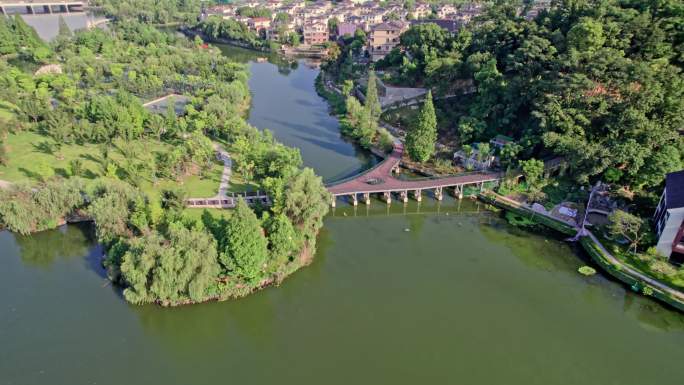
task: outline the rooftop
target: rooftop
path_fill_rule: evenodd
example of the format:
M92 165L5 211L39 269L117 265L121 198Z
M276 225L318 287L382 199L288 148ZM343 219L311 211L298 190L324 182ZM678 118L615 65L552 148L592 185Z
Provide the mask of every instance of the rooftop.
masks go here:
M387 30L392 30L403 29L405 26L405 24L401 22L397 21L388 21L390 22L385 22L377 25L372 28L374 31Z
M455 20L447 19L420 19L416 20L412 20L411 23L413 25L417 25L424 24L433 23L446 30L452 33L458 31L459 27L459 22Z
M684 170L681 171L667 174L666 179L666 194L667 208L670 209L684 208Z

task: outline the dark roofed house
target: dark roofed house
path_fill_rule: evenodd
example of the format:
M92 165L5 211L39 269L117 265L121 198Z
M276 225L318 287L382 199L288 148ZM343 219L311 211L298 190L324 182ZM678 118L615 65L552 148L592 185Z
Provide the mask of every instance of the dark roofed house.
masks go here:
M451 33L456 33L460 29L460 25L459 21L455 20L447 19L421 19L417 20L411 20L411 26L431 23L435 24Z
M668 174L667 173L665 187L662 196L654 217L654 221L658 238L657 248L660 253L668 257L677 254L684 256L684 170Z

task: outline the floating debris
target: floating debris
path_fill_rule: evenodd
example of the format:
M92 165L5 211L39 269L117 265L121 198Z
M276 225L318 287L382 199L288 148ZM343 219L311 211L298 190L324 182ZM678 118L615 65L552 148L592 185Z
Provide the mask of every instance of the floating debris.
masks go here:
M595 274L596 274L596 270L594 268L585 265L578 268L578 272L583 275L587 276L591 276Z

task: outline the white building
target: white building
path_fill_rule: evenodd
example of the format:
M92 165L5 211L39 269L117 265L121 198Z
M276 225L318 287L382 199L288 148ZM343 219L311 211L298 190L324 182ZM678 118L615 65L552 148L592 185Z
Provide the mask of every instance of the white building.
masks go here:
M666 175L666 186L655 214L654 217L655 228L658 239L657 248L659 252L665 256L670 257L675 253L684 254L684 170Z

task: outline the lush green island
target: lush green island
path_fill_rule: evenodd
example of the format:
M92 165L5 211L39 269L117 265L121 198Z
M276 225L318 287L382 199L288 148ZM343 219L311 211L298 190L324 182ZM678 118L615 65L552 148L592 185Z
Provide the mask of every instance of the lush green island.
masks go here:
M300 152L276 142L268 131L261 132L243 120L249 103L246 68L198 42L164 33L131 17L118 17L108 30L94 29L71 34L65 27L51 44L44 44L19 16L12 18L0 17L1 54L0 69L0 178L5 188L0 191L0 222L9 230L26 234L53 228L66 221L94 220L99 241L105 246L105 262L111 279L125 288L124 295L129 302L175 305L241 296L280 280L312 260L317 232L328 209L328 197L320 178L310 169L302 169ZM217 193L224 164L216 158L216 148L224 147L231 155L235 167L229 186L229 193L267 192L272 205L249 207L241 198L233 211L185 209L185 200L190 197L212 197ZM171 94L164 107L156 109L142 103ZM122 2L109 2L108 12L125 14ZM167 21L160 14L150 21Z

